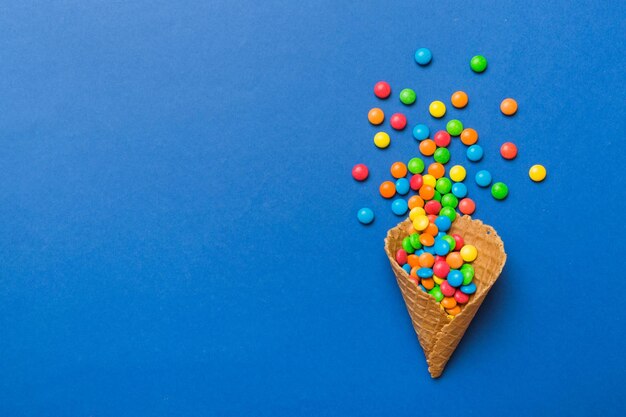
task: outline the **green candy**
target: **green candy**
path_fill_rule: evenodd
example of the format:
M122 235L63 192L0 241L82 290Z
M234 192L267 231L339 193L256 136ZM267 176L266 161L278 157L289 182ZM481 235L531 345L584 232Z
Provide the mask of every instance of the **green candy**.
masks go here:
M463 128L463 124L460 120L454 119L447 122L446 127L447 132L452 136L458 136L462 133L464 126Z
M444 177L437 179L435 188L439 193L444 194L450 193L452 187L452 183L451 182L448 178Z
M415 250L411 243L410 238L411 237L407 237L403 239L402 244L403 249L409 254L413 253Z
M408 89L403 89L400 93L399 97L401 102L406 105L410 105L414 103L416 100L416 94L414 90L410 89L406 88Z
M445 234L447 235L442 236L441 239L449 243L450 249L450 251L453 251L456 244L456 242L452 236Z
M433 156L435 161L440 163L442 164L446 164L450 159L450 152L447 148L443 147L441 147L436 149Z
M424 171L425 165L422 159L416 157L411 159L408 163L408 169L411 173L416 174L422 173Z
M411 246L416 250L421 249L422 247L422 245L420 241L419 240L420 235L418 233L414 233L409 236Z
M439 215L448 217L453 223L456 218L457 214L454 208L450 207L443 207L440 211Z
M497 200L501 200L507 197L508 193L508 189L507 185L501 182L497 182L492 185L491 192L492 196Z
M464 264L460 269L461 274L462 273L463 277L463 281L462 285L467 285L471 283L473 279L475 272L475 271L472 265L468 264Z
M435 191L434 195L433 200L435 200L439 202L441 202L442 197L440 192L436 190Z
M449 207L453 209L457 207L458 203L458 201L457 197L450 193L449 193L442 196L441 201L442 206L447 207Z
M487 67L487 61L485 57L481 55L477 55L472 58L471 57L470 66L473 71L477 73L481 73L484 72Z
M435 285L428 293L431 295L435 298L437 302L440 302L444 297L439 286L440 285Z

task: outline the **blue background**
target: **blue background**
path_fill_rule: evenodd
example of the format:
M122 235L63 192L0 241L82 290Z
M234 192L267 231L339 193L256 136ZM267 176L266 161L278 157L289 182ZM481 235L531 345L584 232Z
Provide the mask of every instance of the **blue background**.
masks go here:
M626 24L624 2L313 1L81 2L3 2L0 23L0 410L2 416L381 415L619 415L624 409L626 318L624 303L624 156ZM503 272L440 379L432 381L383 250L384 232L399 221L376 191L392 163L418 154L409 130L392 134L392 145L384 151L374 147L366 113L375 104L390 112L406 110L410 126L423 121L435 130L445 125L427 115L427 104L436 99L446 101L459 88L470 94L469 107L447 113L478 129L486 155L480 164L466 163L458 140L451 146L453 161L467 164L470 178L480 166L511 186L508 200L499 203L467 180L479 217L496 228L504 240L509 257ZM395 95L384 103L373 96L371 87L381 78L390 82ZM498 156L499 145L509 139L519 145L519 158L507 163ZM412 58L416 47L430 47L435 58L428 68L417 67ZM482 76L470 72L467 61L478 52L489 58L489 68ZM349 170L357 161L369 164L371 176L363 185L352 180ZM527 178L528 167L536 162L548 167L548 180L536 185ZM497 108L504 97L517 98L518 115L506 119ZM417 90L417 104L404 109L396 95L405 86ZM356 222L356 210L370 205L378 217L366 228Z

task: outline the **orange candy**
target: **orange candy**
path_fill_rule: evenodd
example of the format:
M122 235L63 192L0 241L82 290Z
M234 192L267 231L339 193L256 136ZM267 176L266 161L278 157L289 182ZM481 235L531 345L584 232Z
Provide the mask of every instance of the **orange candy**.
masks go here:
M475 129L469 128L465 128L462 132L460 136L461 142L466 145L472 145L476 143L478 139L478 134Z
M417 270L420 268L418 267L415 267L411 268L410 274L409 276L411 277L418 278L417 275Z
M419 240L422 245L426 246L430 246L434 245L434 238L433 236L429 234L423 233L422 235L421 233Z
M379 108L372 108L368 113L368 119L371 124L376 125L380 125L384 120L384 112Z
M424 185L420 188L419 192L419 196L424 200L432 200L435 194L435 189L432 187L428 185Z
M441 163L436 162L431 164L430 164L428 168L428 173L437 179L438 179L444 176L445 172L445 168L444 167Z
M379 190L380 194L385 198L390 198L394 196L396 191L395 189L395 185L393 182L389 181L385 181L380 185Z
M409 210L410 210L416 207L423 207L424 205L424 201L420 196L417 195L411 196L408 201L408 206Z
M456 307L457 305L457 303L454 297L444 297L442 301L440 302L442 306L446 309L452 309Z
M419 262L421 267L429 268L433 266L435 261L433 255L427 252L423 252L419 257Z
M427 156L431 156L435 153L436 149L436 145L434 141L430 139L426 139L422 141L421 140L419 147L420 152L424 155Z
M413 268L418 267L419 265L419 258L418 256L414 254L410 254L407 258L407 263Z
M468 96L465 92L461 91L456 91L451 97L451 101L452 105L456 108L464 108L468 103Z
M435 283L433 279L431 278L427 278L429 279L422 279L421 284L428 290L432 289L434 287ZM453 297L452 300L454 301ZM456 301L455 302L456 304Z
M432 221L428 226L423 233L430 235L434 237L438 234L438 227Z
M437 215L432 214L428 214L430 215L427 215L427 217L430 223L435 223L435 221L437 217Z
M505 115L510 116L514 115L516 112L518 107L517 103L514 99L510 98L505 98L501 103L500 108L501 112Z
M392 176L397 179L405 177L407 173L407 167L404 163L400 162L396 162L394 163L393 163L390 169L391 173Z
M460 254L460 252L456 251L454 252L450 252L446 257L446 261L452 270L453 269L460 269L464 262Z
M451 309L446 309L447 313L453 316L454 316L458 315L461 311L460 305L459 307L458 305Z

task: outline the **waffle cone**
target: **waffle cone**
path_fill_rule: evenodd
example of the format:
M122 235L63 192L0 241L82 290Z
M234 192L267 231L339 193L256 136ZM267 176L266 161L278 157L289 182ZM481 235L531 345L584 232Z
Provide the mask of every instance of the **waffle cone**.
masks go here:
M502 241L494 229L478 220L472 220L470 216L462 216L455 219L449 233L459 233L466 242L475 246L478 250L478 257L472 264L475 270L474 281L477 287L476 293L471 296L469 301L457 316L451 319L434 298L423 291L413 282L408 279L408 274L396 263L395 256L398 249L402 248L402 240L414 231L410 220L406 220L389 230L385 242L385 249L402 294L420 344L423 348L431 377L436 378L441 375L448 361L487 294L501 273L506 260L506 255Z

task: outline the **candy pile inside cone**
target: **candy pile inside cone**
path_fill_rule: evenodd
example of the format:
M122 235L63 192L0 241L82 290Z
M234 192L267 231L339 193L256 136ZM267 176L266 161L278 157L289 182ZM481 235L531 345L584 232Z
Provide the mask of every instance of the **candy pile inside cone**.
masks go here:
M493 228L466 215L455 219L448 233L461 235L466 242L472 242L480 255L472 264L475 273L473 280L476 285L476 291L456 316L451 316L439 304L433 296L423 291L396 260L396 253L401 249L404 239L415 232L412 220L408 219L389 230L385 242L385 250L401 291L419 341L425 353L429 371L433 378L439 377L485 297L499 276L506 261L506 255L502 241Z

